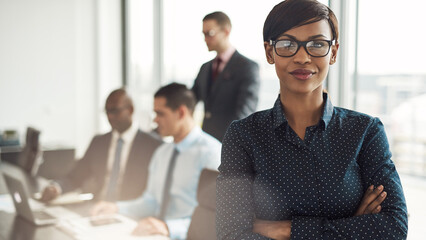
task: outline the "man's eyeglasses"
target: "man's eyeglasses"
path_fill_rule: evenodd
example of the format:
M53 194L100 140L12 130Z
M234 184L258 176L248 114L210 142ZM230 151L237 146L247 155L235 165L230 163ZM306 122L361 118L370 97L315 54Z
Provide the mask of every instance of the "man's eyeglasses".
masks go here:
M210 30L206 32L203 32L204 37L213 37L219 32L213 29Z
M106 114L109 115L109 114L113 115L117 115L119 114L124 110L128 108L128 106L123 107L117 108L105 109Z
M283 57L291 57L295 55L299 50L303 46L306 51L310 56L315 57L322 57L326 56L329 52L331 45L333 45L335 41L333 40L321 40L301 41L284 39L282 40L275 40L277 41L270 40L270 45L273 46L277 55Z

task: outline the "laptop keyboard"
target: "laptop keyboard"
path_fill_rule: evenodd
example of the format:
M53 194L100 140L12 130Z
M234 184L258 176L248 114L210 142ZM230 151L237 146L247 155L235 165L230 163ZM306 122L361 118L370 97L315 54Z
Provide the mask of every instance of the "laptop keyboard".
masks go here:
M35 218L35 219L44 220L56 219L56 218L49 214L43 211L34 211L33 214Z

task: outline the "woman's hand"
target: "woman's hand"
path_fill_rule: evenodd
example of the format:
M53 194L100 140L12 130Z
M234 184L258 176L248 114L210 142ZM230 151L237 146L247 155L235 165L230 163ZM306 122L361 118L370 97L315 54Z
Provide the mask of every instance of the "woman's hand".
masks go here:
M384 190L383 184L374 189L374 185L371 185L366 191L356 212L353 216L357 216L367 214L376 214L380 212L381 210L381 205L380 205L384 200L386 198L387 194Z
M291 229L291 222L290 220L280 221L269 221L265 220L255 219L253 226L253 232L256 233L260 234L269 238L279 240L286 240L290 239Z

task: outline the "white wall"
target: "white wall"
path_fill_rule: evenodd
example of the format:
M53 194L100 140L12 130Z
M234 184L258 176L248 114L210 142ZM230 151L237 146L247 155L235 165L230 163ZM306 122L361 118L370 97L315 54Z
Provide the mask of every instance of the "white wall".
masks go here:
M0 0L0 131L7 129L17 129L23 135L27 126L34 126L42 131L41 143L48 146L57 145L75 146L77 150L77 157L82 155L94 133L108 131L108 126L102 111L106 96L111 90L120 86L121 82L119 6L119 0Z

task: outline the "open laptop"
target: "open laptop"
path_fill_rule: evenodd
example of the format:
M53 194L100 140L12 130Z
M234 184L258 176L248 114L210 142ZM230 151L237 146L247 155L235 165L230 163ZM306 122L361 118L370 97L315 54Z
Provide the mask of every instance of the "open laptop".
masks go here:
M47 207L43 204L27 197L23 182L15 177L5 173L3 173L4 178L15 207L17 215L37 225L56 224L57 228L58 228L76 239L104 239L102 240L117 239L125 240L130 239L135 239L135 237L131 235L132 230L137 226L137 222L134 220L118 214L109 215L107 216L83 217L65 208L57 206L51 207ZM158 238L158 236L154 238L141 238L148 240L154 239L157 240L169 239L167 238Z
M81 216L65 208L57 206L53 207L47 207L43 204L32 199L27 196L24 186L22 181L10 175L3 173L4 178L8 189L13 201L16 211L17 215L37 225L41 225L54 224L63 219L77 218L81 218Z

